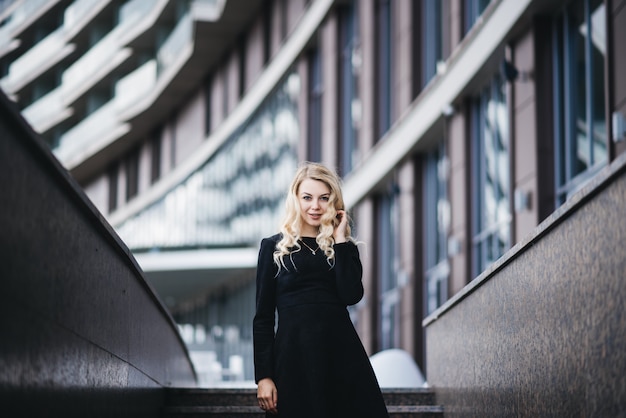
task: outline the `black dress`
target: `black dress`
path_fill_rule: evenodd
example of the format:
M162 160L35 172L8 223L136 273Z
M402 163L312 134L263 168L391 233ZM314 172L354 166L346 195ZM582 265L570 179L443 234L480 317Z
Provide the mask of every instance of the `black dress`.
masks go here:
M256 283L256 313L253 323L255 374L256 382L270 376L277 386L279 418L326 418L339 417L380 418L388 416L382 395L368 357L350 319L346 306L357 303L363 297L362 268L357 247L349 242L334 245L335 259L333 265L329 265L322 251L317 249L315 256L304 244L301 250L284 257L285 266L278 270L273 261L273 253L280 234L262 240L259 255ZM313 250L318 246L313 238L302 238ZM275 309L279 318L277 330L274 334Z

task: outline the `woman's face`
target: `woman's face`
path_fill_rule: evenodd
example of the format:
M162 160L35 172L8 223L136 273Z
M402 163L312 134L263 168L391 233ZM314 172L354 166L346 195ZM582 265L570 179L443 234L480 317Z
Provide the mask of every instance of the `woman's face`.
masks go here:
M302 181L298 190L298 199L300 207L300 214L302 221L302 229L301 234L304 236L317 236L322 216L326 211L329 205L330 195L330 189L324 182L311 179L306 179Z

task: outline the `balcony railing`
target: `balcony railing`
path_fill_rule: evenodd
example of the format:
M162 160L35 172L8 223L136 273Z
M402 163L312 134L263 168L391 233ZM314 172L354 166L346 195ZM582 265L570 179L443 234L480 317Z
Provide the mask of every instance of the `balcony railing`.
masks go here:
M180 51L184 49L192 46L194 40L193 35L194 21L213 21L219 19L223 11L224 4L224 0L194 0L190 5L190 9L180 20L158 52L157 57L159 65L159 73L163 72L175 63L180 55Z
M50 0L24 0L16 8L11 15L10 19L0 30L0 40L4 37L10 38L14 30L16 30L22 23L26 22L28 18L33 16L39 10L45 7L46 3L50 3Z
M55 152L58 158L66 165L78 161L78 153L88 156L98 152L116 139L117 135L125 132L124 122L120 116L125 110L144 98L147 93L153 88L157 81L156 60L151 60L118 81L115 87L115 97L62 136L59 147Z
M291 173L295 171L297 164L297 143L299 136L297 94L292 94L290 87L298 76L294 73L289 76L266 100L254 114L195 172L152 205L116 227L118 231L131 250L203 247L226 245L255 245L261 237L272 233L274 226L278 224L284 197Z
M123 113L126 109L145 97L155 86L157 79L157 63L154 59L147 62L117 82L115 88L115 97L114 95L115 106L118 112Z
M120 26L124 27L128 30L139 20L140 20L149 13L152 9L156 7L155 3L158 3L153 0L132 0L124 4L120 10Z
M70 102L102 77L104 73L112 70L131 54L131 51L124 49L120 44L119 39L127 30L140 20L148 0L133 0L124 6L120 13L121 19L120 23L77 61L64 72L62 79L65 96Z
M53 32L13 62L10 66L8 74L0 83L3 89L12 93L17 91L27 82L35 78L44 70L50 66L62 56L62 51L65 46L64 33L64 28L62 27ZM73 49L73 45L68 47Z
M42 133L54 126L67 117L71 115L72 110L64 106L62 92L61 88L56 88L23 110L22 114L33 127L35 131Z
M85 19L96 6L100 3L107 3L102 0L76 0L65 10L64 17L64 28L68 31L72 30L79 25L81 21Z
M8 92L16 92L24 86L24 84L34 79L76 48L68 42L68 34L79 26L79 22L87 16L98 4L102 6L102 0L78 0L67 7L64 14L63 25L38 42L31 48L11 64L8 74L0 83L3 89ZM40 7L43 2L37 1L27 1L11 15L11 19L4 27L0 28L0 45L6 45L10 40L12 31L16 26L25 21L27 15Z
M114 140L113 132L124 132L122 116L126 110L144 99L157 83L158 75L174 65L181 50L192 43L192 31L193 23L188 13L178 23L157 54L157 60L151 60L116 82L114 99L93 113L90 117L63 135L59 148L56 152L58 158L66 164L72 161L77 161L77 153L87 156L97 152ZM144 0L134 0L125 11L123 19L125 23L120 24L75 64L64 73L62 90L66 103L71 102L71 96L79 93L81 84L84 84L90 75L98 71L120 51L118 39L121 34L146 11L146 6L150 4ZM106 127L104 131L109 133L106 141L99 138L103 131L98 123L104 123ZM85 148L86 143L90 144L89 151Z
M194 19L194 20L209 21L213 21L218 19L222 15L226 0L194 0L190 6L191 13Z
M96 77L96 73L104 71L103 69L110 68L112 63L118 60L114 58L120 50L119 46L116 41L120 30L118 26L107 35L64 72L62 78L62 87L64 92L64 96L68 98L68 102L72 101L71 97L75 97L88 88L88 84L95 83L99 77Z
M76 159L80 159L82 154L89 154L93 153L93 149L100 149L118 135L123 126L118 120L114 101L110 101L81 122L65 133L61 139L59 147L54 150L55 154L64 165L71 165Z
M165 71L175 63L182 50L186 47L191 45L192 37L192 31L193 23L190 14L186 13L183 17L177 24L160 49L157 54L158 68L159 74Z
M194 0L186 14L180 19L156 54L155 58L123 77L116 83L113 99L63 135L55 152L60 160L70 169L82 159L93 156L125 132L125 121L147 109L152 102L149 98L160 94L155 88L160 78L164 79L162 88L167 84L166 80L176 73L193 51L194 42L193 31L195 21L209 21L219 19L225 4L223 0ZM131 50L124 47L133 29L139 27L141 21L164 5L148 0L132 0L120 10L120 24L111 31L63 73L61 86L53 93L28 109L28 116L37 130L50 129L50 123L64 119L72 112L71 105L82 95L87 93L92 86L112 71L132 54ZM77 0L65 13L66 25L80 21L96 3L92 0ZM190 54L180 53L187 50Z

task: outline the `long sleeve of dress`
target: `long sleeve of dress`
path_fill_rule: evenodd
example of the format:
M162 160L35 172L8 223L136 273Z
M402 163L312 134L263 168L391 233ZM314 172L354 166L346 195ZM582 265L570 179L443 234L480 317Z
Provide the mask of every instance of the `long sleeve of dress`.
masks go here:
M256 280L256 313L253 322L253 335L255 378L255 382L267 377L272 377L273 369L273 361L272 356L274 340L275 311L276 307L276 281L275 277L276 267L273 262L273 254L276 243L269 239L263 239L261 243L257 267Z
M364 294L364 290L362 282L362 267L357 246L351 242L334 244L335 256L335 264L336 284L339 297L344 304L349 305L353 305L359 302Z

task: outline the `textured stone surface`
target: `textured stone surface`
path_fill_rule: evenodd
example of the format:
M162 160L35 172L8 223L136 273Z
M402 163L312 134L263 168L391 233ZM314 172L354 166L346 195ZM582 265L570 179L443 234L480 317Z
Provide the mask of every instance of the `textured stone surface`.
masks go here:
M533 235L519 243L492 267L426 320L428 383L435 388L438 401L444 405L447 416L522 416L529 417L566 416L611 417L626 416L626 156L621 156L570 201L539 226Z
M81 191L21 118L15 108L0 94L0 274L2 290L0 294L0 402L4 412L11 411L11 416L67 416L94 417L103 416L130 417L157 416L164 399L163 386L195 384L195 376L185 347L170 316L148 285L129 251Z
M222 418L233 417L262 417L266 415L258 408L255 388L248 389L167 389L163 416L168 418L183 417L206 417L213 416ZM444 416L442 406L436 404L434 392L430 389L422 388L383 388L382 392L391 418L415 418L438 417Z

